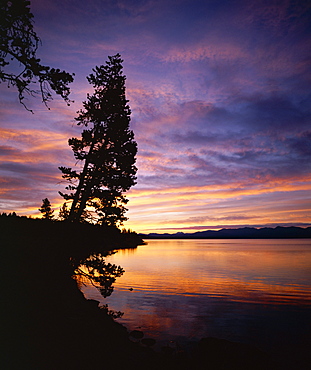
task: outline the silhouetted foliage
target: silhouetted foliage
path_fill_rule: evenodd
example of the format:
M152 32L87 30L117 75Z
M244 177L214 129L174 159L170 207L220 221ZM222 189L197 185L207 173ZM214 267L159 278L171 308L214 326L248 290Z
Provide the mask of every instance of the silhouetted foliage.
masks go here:
M50 202L48 199L49 198L46 198L42 200L43 202L41 208L39 208L39 210L42 214L42 218L46 219L51 220L55 217L53 216L54 210L52 210Z
M100 309L104 311L106 314L114 319L117 319L123 316L124 314L124 312L112 310L109 309L107 304L106 304L102 306L100 306Z
M80 221L87 207L91 207L94 211L94 218L89 214L90 221L111 226L117 226L127 219L124 215L127 210L124 205L129 201L122 195L135 184L137 168L135 166L137 147L133 132L129 129L131 111L125 96L125 77L122 72L122 58L118 54L109 58L105 65L93 69L94 74L90 74L87 78L89 83L93 85L95 91L93 95L87 95L87 101L83 102L83 109L78 112L77 123L86 127L82 132L81 139L71 138L69 143L77 160L85 162L81 172L65 167L59 167L63 174L62 177L71 183L65 188L72 192L68 194L60 193L66 200L72 200L69 217L70 221Z
M85 278L94 286L100 291L101 295L105 298L111 295L114 288L112 284L116 281L116 278L122 276L124 270L119 266L105 262L104 256L101 254L93 254L83 261L81 265L76 268L75 273L75 277L79 279L80 283Z
M67 206L66 201L61 207L59 211L58 218L58 220L63 221L67 219L68 219L69 215L69 210Z
M1 217L20 217L18 216L17 216L16 212L12 212L8 213L4 212L0 214Z
M15 86L18 91L19 101L29 110L24 103L25 93L30 95L41 94L42 101L46 105L52 98L51 90L62 97L69 105L70 101L68 97L70 93L68 84L73 82L73 75L61 70L42 65L36 55L40 40L33 28L33 15L30 10L30 1L24 0L0 0L0 82L8 82L8 87ZM33 87L33 82L38 82L39 86L39 90Z

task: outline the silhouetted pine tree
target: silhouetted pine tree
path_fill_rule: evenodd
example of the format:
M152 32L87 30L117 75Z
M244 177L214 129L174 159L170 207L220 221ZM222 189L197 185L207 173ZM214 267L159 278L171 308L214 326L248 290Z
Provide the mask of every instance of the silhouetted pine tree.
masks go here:
M54 210L52 210L50 202L48 199L49 198L46 198L42 200L43 202L41 208L39 210L42 214L42 218L46 219L51 220L55 217L53 216Z
M84 109L80 110L76 119L79 125L87 127L82 133L81 139L73 138L69 139L69 144L72 148L75 158L84 163L81 172L63 166L59 168L63 173L62 177L68 180L71 184L65 188L73 192L69 194L59 193L67 200L72 200L69 216L70 221L81 221L87 207L91 207L96 213L96 222L107 225L115 225L120 224L127 219L124 215L126 211L125 205L128 201L123 194L135 184L137 168L135 166L137 147L133 132L129 129L131 111L125 96L125 77L122 72L123 67L120 55L110 56L106 64L93 69L94 74L90 74L87 78L89 83L94 87L94 95L87 95L87 101L83 102Z
M58 218L60 221L64 221L64 220L68 219L69 215L69 210L67 206L66 201L60 208L58 216Z
M37 58L37 50L40 43L40 39L34 30L33 25L33 15L30 10L30 1L26 0L0 0L0 83L3 82L7 83L9 87L13 86L17 87L19 100L29 111L24 102L25 93L30 95L41 94L42 101L46 104L52 99L51 90L62 97L69 105L70 102L69 97L70 91L68 84L73 82L73 75L61 70L42 65L40 59ZM38 81L39 90L32 84ZM19 69L15 67L19 65Z

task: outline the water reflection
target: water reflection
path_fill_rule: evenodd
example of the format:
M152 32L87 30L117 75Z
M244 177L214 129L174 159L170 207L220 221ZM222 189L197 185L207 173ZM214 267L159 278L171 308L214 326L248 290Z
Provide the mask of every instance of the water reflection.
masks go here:
M139 328L152 337L182 341L209 336L251 343L263 348L284 348L285 344L298 342L310 328L311 278L311 240L148 240L148 245L139 247L130 253L123 251L109 257L109 262L123 267L126 273L115 282L115 293L103 301L113 309L125 312L121 320L130 330ZM89 285L84 291L91 298L101 300Z
M92 254L86 259L75 269L74 273L74 277L78 283L79 287L90 285L97 289L104 299L110 296L114 289L113 282L114 284L117 278L124 274L124 269L120 266L105 261L105 257L101 254Z

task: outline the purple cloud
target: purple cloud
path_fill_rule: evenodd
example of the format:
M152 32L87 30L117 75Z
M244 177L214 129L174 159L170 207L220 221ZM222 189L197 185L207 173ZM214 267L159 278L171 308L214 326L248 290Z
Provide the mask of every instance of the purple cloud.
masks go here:
M94 66L103 64L108 56L120 52L124 60L124 70L127 77L127 95L132 111L132 125L138 144L138 184L129 194L129 226L137 230L165 228L165 223L174 228L226 225L303 223L310 220L310 211L306 206L310 201L310 138L311 61L309 51L311 47L311 9L307 2L290 1L268 3L262 0L255 3L244 0L235 1L163 0L135 1L91 0L86 3L81 0L32 0L31 6L35 17L35 28L43 41L38 53L44 63L77 73L72 89L72 98L75 102L68 108L59 98L51 103L51 110L47 111L37 99L28 98L29 107L35 111L34 115L28 114L18 103L15 92L0 84L0 141L1 211L17 211L35 214L43 196L47 197L57 205L62 201L57 194L64 186L57 166L74 166L75 161L67 143L68 137L79 137L81 129L75 126L74 118L91 87L85 78Z

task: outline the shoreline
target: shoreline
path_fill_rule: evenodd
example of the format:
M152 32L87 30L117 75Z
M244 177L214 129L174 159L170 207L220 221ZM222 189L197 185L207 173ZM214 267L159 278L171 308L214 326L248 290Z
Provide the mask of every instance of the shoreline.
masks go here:
M79 261L95 251L105 253L118 248L124 237L117 236L111 230L111 235L103 235L101 231L91 237L84 226L78 230L68 225L57 225L38 220L20 219L0 219L2 288L5 297L2 316L5 320L4 325L4 347L2 345L1 368L5 370L24 369L90 369L94 367L101 369L112 367L117 370L128 369L179 369L186 370L207 369L261 369L277 369L278 367L269 355L245 344L231 342L215 338L204 338L187 351L182 348L178 351L168 349L157 352L140 340L136 342L130 339L127 329L109 316L92 300L86 300L72 277L72 259ZM134 247L134 239L138 242L137 236L132 236L127 242L127 247Z

